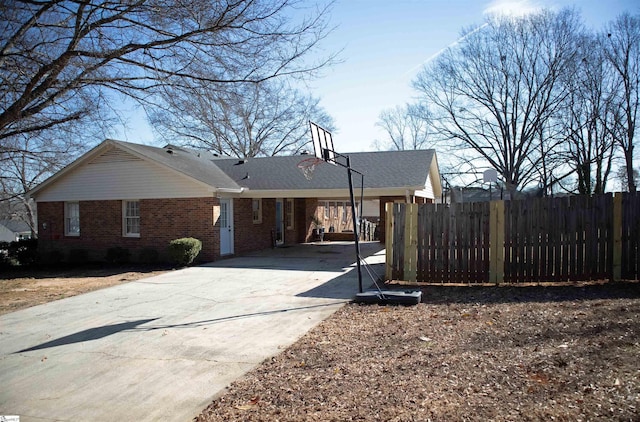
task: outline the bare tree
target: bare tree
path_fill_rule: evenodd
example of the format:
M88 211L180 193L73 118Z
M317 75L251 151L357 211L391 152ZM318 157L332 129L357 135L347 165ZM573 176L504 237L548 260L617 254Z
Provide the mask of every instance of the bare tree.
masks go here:
M41 151L22 151L6 141L17 135L39 132L88 117L97 109L105 107L108 92L118 92L141 101L149 101L156 87L179 86L193 79L219 84L266 80L281 75L301 75L310 73L326 65L331 58L314 62L307 58L327 33L328 6L309 9L299 0L195 0L186 2L177 0L136 0L124 2L113 2L97 0L45 1L21 0L0 6L0 64L2 79L0 86L0 150L6 157L13 154L37 154Z
M333 129L333 121L319 104L319 99L308 95L303 95L300 91L289 86L288 81L280 80L270 80L259 83L237 84L231 90L220 84L208 84L202 86L196 81L188 90L184 87L168 88L162 96L165 103L162 110L158 109L150 113L150 121L156 132L167 140L209 150L221 155L240 157L270 156L281 154L293 154L301 151L309 141L308 132L308 120L314 120L329 129Z
M615 116L617 125L615 129L614 136L624 155L627 176L628 190L632 192L636 191L637 187L635 182L633 162L634 158L634 148L638 111L640 107L640 16L632 16L624 13L607 27L607 40L605 44L606 57L611 64L619 87L616 98L618 109Z
M578 55L565 79L568 89L565 106L558 116L565 140L556 155L562 159L577 175L577 192L583 194L604 193L607 182L612 169L615 153L615 143L612 135L615 124L614 113L616 106L613 100L616 89L612 76L612 69L605 57L602 39L590 35L583 38Z
M436 129L440 137L449 141L458 149L470 149L499 172L508 190L515 190L532 182L540 182L539 172L548 153L558 146L560 129L552 119L562 105L567 93L561 77L576 54L576 34L583 32L579 14L569 9L556 13L547 11L519 18L504 16L489 18L485 25L467 32L458 45L447 50L422 71L414 82L414 86L432 107Z
M376 140L373 146L379 150L413 150L429 148L431 144L429 128L429 112L426 106L422 104L406 104L406 105L384 110L380 114L376 125L384 130L387 138L384 140Z
M114 104L126 96L148 106L158 101L157 94L168 87L190 86L196 83L230 87L247 82L256 83L280 77L307 77L333 61L332 55L315 60L309 57L330 30L328 24L330 0L324 5L312 5L302 0L135 0L123 2L99 0L17 0L0 4L0 182L2 186L0 202L23 205L25 220L33 224L32 212L24 196L26 191L109 134L111 121L119 116Z
M17 150L24 151L41 151L37 154L0 154L2 161L2 171L0 175L0 202L5 208L0 212L0 216L16 218L25 222L32 228L33 232L37 232L35 211L33 201L24 194L32 189L49 175L60 169L69 162L69 155L74 156L76 151L80 149L83 142L87 139L79 134L71 133L67 131L60 133L62 127L58 126L55 131L49 131L46 135L39 133L33 133L17 135L11 138L13 147ZM61 138L68 137L64 142L59 142L53 148L50 144L49 139L53 132Z

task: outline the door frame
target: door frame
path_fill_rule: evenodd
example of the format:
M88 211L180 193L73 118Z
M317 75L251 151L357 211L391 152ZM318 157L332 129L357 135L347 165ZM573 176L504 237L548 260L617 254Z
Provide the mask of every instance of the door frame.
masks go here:
M285 233L286 229L285 222L285 206L284 208L285 200L282 198L276 198L275 211L275 236L274 241L277 246L285 244ZM279 228L281 235L278 239L278 232ZM278 208L281 211L278 214Z
M234 254L234 223L233 202L233 198L219 198L220 206L220 255L223 256L230 255ZM223 230L225 229L222 225L222 212L223 202L226 206L227 216L226 214L228 229L227 236L223 236ZM224 242L226 238L228 240L228 244L226 246Z

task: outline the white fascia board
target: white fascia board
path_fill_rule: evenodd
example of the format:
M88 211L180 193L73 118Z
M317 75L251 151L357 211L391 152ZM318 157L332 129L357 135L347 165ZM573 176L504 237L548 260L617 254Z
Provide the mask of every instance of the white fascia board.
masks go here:
M439 171L439 166L437 160L437 156L434 150L433 158L430 167L430 179L432 186L435 198L441 198L442 192L441 177Z
M326 199L349 198L349 193L348 189L309 189L305 190L246 190L235 197L254 198L311 198ZM364 198L377 198L383 196L400 196L404 197L407 191L407 187L402 187L398 188L364 188ZM408 187L409 191L413 192L417 190L422 190L424 186ZM358 200L360 197L360 189L356 187L354 190L354 195Z
M418 190L414 191L414 196L423 198L432 199L436 199L430 193L425 190Z

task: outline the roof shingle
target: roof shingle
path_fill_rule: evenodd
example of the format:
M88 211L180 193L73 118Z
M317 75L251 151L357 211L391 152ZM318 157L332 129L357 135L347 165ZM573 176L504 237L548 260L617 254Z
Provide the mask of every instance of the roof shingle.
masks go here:
M312 189L348 189L347 173L345 168L326 163L322 163L316 167L312 180L306 180L297 166L299 162L312 156L284 156L251 158L246 160L230 159L216 159L212 161L236 183L251 190L289 190ZM365 152L345 154L349 156L352 168L364 175L364 188L422 187L426 185L431 164L434 157L434 150L413 150L411 151ZM359 177L355 175L355 184L359 185Z

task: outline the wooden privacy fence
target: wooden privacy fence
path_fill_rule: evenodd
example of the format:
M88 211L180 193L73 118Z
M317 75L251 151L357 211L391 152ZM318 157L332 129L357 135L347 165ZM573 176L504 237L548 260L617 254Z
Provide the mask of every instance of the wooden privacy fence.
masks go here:
M586 280L637 280L640 275L640 193L617 193L589 196L572 196L556 198L535 198L518 201L495 201L483 203L419 204L388 203L386 210L386 241L387 279L435 283L497 283L557 282Z

